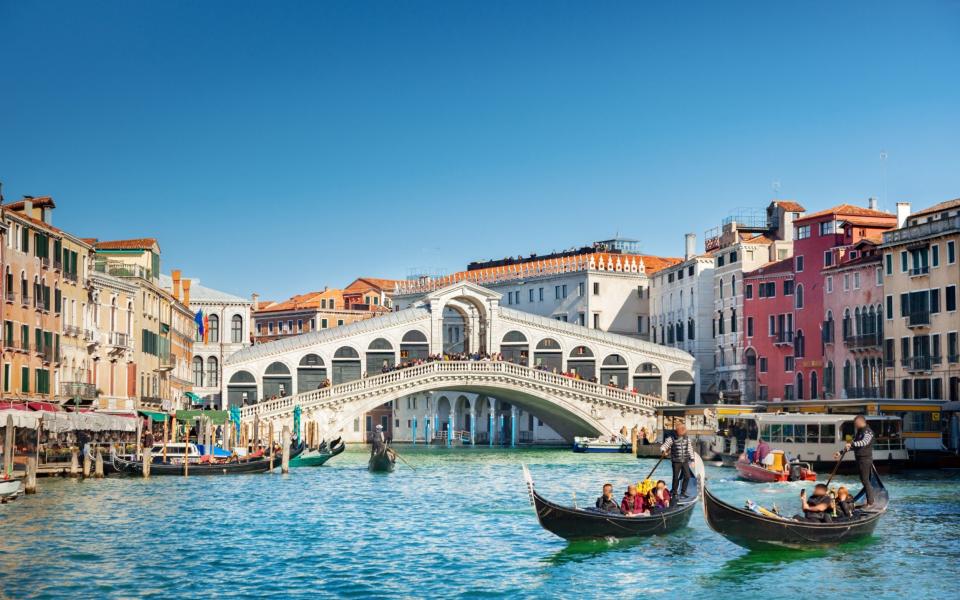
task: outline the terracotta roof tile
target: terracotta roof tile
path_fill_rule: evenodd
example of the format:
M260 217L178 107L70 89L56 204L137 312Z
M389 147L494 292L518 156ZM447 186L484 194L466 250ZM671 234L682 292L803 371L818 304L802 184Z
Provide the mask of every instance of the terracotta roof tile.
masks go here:
M775 201L774 204L788 211L793 212L804 212L806 211L805 207L794 201Z
M790 257L782 260L768 263L751 272L744 273L743 278L752 278L761 277L769 275L788 273L792 273L794 269L794 258Z
M98 250L147 250L152 249L154 245L159 246L156 238L136 238L138 239L117 240L96 242L94 247Z
M55 208L56 205L51 196L34 197L33 199L26 198L6 204L3 207L7 209L16 211L23 210L26 201L29 200L33 203L34 208L39 207L46 207Z
M829 215L835 215L840 218L849 217L891 218L896 219L896 215L887 212L875 210L847 204L842 204L807 215L795 220L795 223Z
M929 214L933 214L938 212L955 208L960 208L960 198L943 202L942 202L930 207L911 214L910 217L924 216Z

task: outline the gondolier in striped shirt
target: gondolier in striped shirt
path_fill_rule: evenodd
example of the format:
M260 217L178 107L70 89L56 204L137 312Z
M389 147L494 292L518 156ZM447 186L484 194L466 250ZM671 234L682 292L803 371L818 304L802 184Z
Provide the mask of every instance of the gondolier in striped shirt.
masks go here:
M693 460L693 447L691 441L686 435L686 426L682 422L676 425L674 436L667 439L660 447L662 457L666 458L669 454L672 466L672 486L670 492L671 504L675 504L678 497L684 499L688 498L687 493L688 483L692 476L689 462ZM682 485L679 496L677 490L682 478Z
M873 467L872 445L874 440L874 434L868 425L864 416L859 415L854 419L855 433L853 439L845 445L845 451L853 450L860 478L867 497L867 506L873 506L875 499L875 492L871 483L871 478ZM840 453L835 456L839 461Z

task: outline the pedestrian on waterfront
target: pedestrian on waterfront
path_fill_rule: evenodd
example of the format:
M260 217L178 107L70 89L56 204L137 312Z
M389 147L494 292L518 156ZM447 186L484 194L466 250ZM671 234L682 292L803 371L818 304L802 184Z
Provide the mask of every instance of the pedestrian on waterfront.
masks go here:
M602 492L602 496L597 499L595 505L597 509L603 512L619 514L621 513L620 507L614 499L613 496L613 486L609 483L603 484Z
M682 422L676 425L674 436L669 438L662 444L660 449L662 458L670 456L672 467L672 484L670 492L672 505L676 503L678 488L682 479L682 486L678 497L686 500L689 481L692 476L689 464L693 459L693 450L692 443L686 434L686 426Z
M851 442L845 443L845 451L853 450L861 482L866 493L867 501L867 506L872 506L875 501L875 493L871 481L873 466L872 445L875 438L863 415L859 415L854 419L855 434ZM840 460L842 454L838 452L834 455L835 459Z

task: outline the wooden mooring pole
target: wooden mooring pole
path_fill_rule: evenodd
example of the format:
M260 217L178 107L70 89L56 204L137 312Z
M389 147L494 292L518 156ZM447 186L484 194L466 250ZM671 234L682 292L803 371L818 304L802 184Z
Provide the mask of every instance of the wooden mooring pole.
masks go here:
M144 478L150 478L150 471L153 458L152 455L152 448L148 447L144 447L142 459L143 463L142 462L143 468L142 472Z
M289 472L291 437L291 432L289 427L285 425L282 431L282 455L281 472L285 474Z
M94 475L97 478L104 478L104 466L102 454L102 449L98 447L96 453Z
M37 459L33 456L27 457L26 470L26 476L24 482L24 492L27 494L34 494L37 490Z

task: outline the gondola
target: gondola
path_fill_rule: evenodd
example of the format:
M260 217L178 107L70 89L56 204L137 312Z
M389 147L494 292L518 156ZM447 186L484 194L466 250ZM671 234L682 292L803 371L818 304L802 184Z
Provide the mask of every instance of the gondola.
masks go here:
M272 457L266 456L257 459L245 460L241 459L229 462L208 464L200 463L191 463L187 470L187 474L196 476L260 473L265 473L281 465L282 457L278 454ZM117 472L124 474L143 475L143 461L130 460L115 456L112 461ZM150 469L150 476L184 475L184 464L152 463ZM290 458L291 462L298 457L304 450L305 446L301 444L291 449Z
M312 467L321 466L334 457L345 451L345 443L338 437L329 447L325 441L317 449L305 451L296 458L291 459L290 464L291 467Z
M834 521L830 523L814 523L785 518L765 516L744 508L735 507L720 500L710 492L706 484L703 490L704 498L703 507L705 519L713 530L736 544L749 549L768 548L806 548L832 545L871 535L879 520L886 511L890 497L875 469L871 479L876 495L875 505L867 511L860 511L851 519ZM854 498L855 502L862 501L866 492L862 490Z
M393 450L386 446L378 451L372 450L367 469L371 472L391 472L395 470L396 456Z
M676 506L672 507L661 513L648 516L630 517L602 512L591 508L584 509L559 505L544 498L535 489L532 477L524 464L524 472L531 504L534 506L539 523L546 530L569 541L595 539L643 537L670 533L687 525L693 513L698 494L698 479L692 479L688 491L689 499L679 501Z

